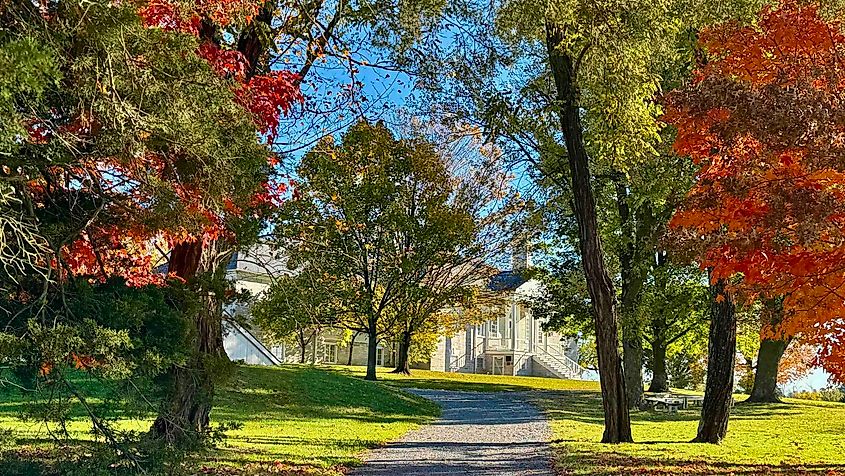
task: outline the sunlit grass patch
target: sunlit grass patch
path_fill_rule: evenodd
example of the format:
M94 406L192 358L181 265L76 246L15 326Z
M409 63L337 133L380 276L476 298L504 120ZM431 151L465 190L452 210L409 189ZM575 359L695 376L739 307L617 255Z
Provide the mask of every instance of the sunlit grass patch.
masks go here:
M542 390L599 390L599 383L594 381L575 380L535 377L512 376L417 370L412 370L411 376L391 373L389 369L380 368L377 377L390 386L418 388L466 391L519 391ZM359 376L365 375L366 368L358 366L336 366L331 368L339 372Z
M235 423L237 428L227 432L227 437L212 450L205 452L187 463L198 473L226 475L245 474L311 474L318 475L341 474L343 468L360 464L360 455L366 450L397 438L418 425L432 420L440 411L433 403L390 386L365 381L358 377L306 366L264 367L241 366L227 385L218 392L212 416L213 423ZM90 422L76 409L66 427L71 439L62 447L53 445L51 433L57 429L39 422L21 420L22 401L7 394L0 397L0 430L10 430L12 442L0 464L0 474L56 474L52 459L63 457L70 452L85 454L93 439ZM118 419L117 426L123 430L146 431L150 426L152 419Z
M607 445L599 443L603 428L600 394L593 392L563 392L538 395L537 400L550 416L554 435L553 444L559 472L568 475L698 475L725 474L746 475L769 474L797 475L810 474L838 475L845 474L845 404L829 404L819 405L809 402L790 401L785 404L759 405L737 405L732 414L727 438L719 445L689 443L696 435L700 409L683 410L676 413L659 413L651 411L632 411L632 430L636 444Z

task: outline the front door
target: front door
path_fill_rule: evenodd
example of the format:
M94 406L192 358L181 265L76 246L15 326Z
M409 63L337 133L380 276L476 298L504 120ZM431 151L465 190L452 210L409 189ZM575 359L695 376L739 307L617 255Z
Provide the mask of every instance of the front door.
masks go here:
M495 375L504 375L504 356L493 356L493 364L492 373Z

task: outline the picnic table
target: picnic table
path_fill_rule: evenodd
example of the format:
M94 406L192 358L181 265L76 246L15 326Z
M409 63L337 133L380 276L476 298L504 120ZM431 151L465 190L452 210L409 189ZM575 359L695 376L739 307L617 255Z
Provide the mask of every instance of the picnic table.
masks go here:
M675 413L680 409L688 409L690 406L701 405L705 397L697 395L677 394L667 393L659 394L646 395L644 399L645 404L657 411L665 410L671 413Z

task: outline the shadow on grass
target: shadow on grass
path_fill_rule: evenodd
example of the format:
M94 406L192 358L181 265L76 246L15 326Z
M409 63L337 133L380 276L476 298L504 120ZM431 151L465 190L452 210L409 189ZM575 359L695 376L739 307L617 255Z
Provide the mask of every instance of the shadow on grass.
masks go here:
M61 470L51 463L34 461L28 459L24 459L12 457L0 457L0 475L7 476L61 476Z
M219 476L343 476L344 467L355 463L338 458L324 457L319 460L321 464L297 464L280 457L272 460L262 459L257 460L248 458L246 451L235 452L224 449L220 449L208 454L201 453L145 473L150 475L177 474L197 474ZM24 447L0 452L0 476L61 476L90 474L116 476L134 476L139 474L124 463L98 459L86 452L91 451L96 453L97 449L103 449L103 445L86 442L83 444L48 448L44 447Z
M125 461L113 458L104 458L98 455L107 449L103 444L90 441L76 440L62 440L61 444L48 445L43 440L18 440L18 446L0 451L0 476L65 476L69 474L105 474L121 476L130 474L129 469L124 465ZM36 443L31 446L27 443Z

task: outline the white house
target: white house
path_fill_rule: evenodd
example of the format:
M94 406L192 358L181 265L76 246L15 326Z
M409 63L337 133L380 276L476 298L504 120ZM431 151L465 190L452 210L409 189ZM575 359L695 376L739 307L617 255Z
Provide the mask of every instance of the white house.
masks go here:
M524 272L517 271L504 271L492 277L488 285L491 290L504 293L507 304L501 316L478 325L468 326L461 332L451 337L441 337L430 363L430 369L439 371L555 377L560 378L580 378L584 370L578 363L578 345L576 339L565 337L557 333L542 331L543 321L534 318L526 302L537 297L542 285L536 280L523 278Z
M503 294L504 308L501 316L478 325L470 326L452 336L441 337L429 362L413 366L437 371L540 376L564 378L580 378L584 370L578 364L578 348L576 339L565 337L553 332L543 332L541 321L533 317L526 303L529 299L536 298L541 289L540 281L526 278L530 258L527 252L513 256L513 270L501 272L490 277L486 284L489 290ZM252 364L274 365L300 362L302 349L288 345L264 345L260 330L248 329L231 319L226 324L224 344L229 358ZM367 361L367 334L351 334L347 331L328 329L318 333L305 350L306 362L315 363L365 365ZM254 295L258 295L269 287L271 274L288 272L266 247L260 247L247 253L235 254L229 266L229 275L239 289L247 289ZM395 362L398 345L390 341L382 341L377 350L377 362L379 366L392 366ZM235 305L226 310L229 316L243 316L249 312L247 306Z
M239 321L249 321L249 309L247 305L235 303L224 309L224 348L230 359L256 365L279 365L284 361L265 346L260 332L247 326L242 326ZM227 278L234 282L238 291L248 291L254 296L259 296L269 288L272 276L289 272L283 262L275 258L274 254L270 248L264 245L251 248L248 252L235 252L227 267Z

